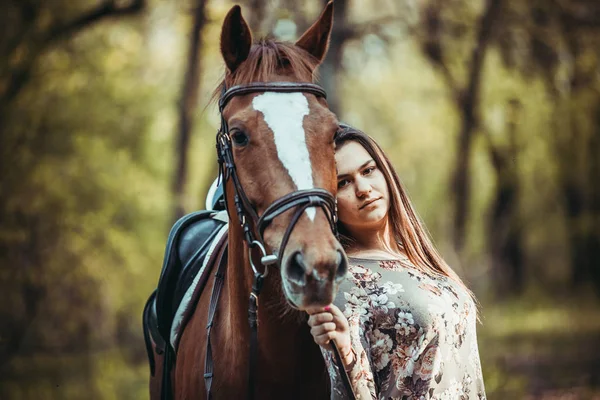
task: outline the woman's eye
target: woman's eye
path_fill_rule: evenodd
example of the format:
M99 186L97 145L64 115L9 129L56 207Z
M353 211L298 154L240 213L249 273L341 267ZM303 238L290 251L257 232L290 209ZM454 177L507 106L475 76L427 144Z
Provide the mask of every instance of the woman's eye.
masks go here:
M235 145L240 146L244 146L248 144L249 140L249 138L244 132L235 130L231 135L232 140Z
M338 189L345 187L349 182L349 181L345 179L338 182Z
M372 173L374 171L375 167L370 167L366 168L363 172L364 175L368 175Z

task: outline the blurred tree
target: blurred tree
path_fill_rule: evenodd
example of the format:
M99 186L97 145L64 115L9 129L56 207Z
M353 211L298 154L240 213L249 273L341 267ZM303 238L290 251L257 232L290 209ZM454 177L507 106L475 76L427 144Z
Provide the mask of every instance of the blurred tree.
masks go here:
M200 57L202 50L202 33L206 20L206 0L198 0L194 8L192 29L189 41L187 64L181 91L181 97L178 104L179 118L178 133L176 137L176 166L173 181L174 211L173 216L174 221L186 214L185 205L185 191L189 164L188 157L191 133L194 126L194 114L196 110L198 97L200 90L200 76L201 72Z
M571 254L572 281L576 286L591 280L598 286L598 276L592 262L597 262L596 248L599 241L595 220L595 195L589 183L598 177L590 156L581 154L594 147L594 128L588 122L593 118L598 100L598 77L597 73L600 24L600 4L589 0L546 1L484 0L480 9L472 3L459 0L432 0L420 8L421 19L412 21L405 17L405 24L416 39L423 53L444 79L461 119L456 152L456 160L451 183L454 206L453 237L456 249L460 251L464 247L471 193L470 184L472 170L470 166L473 139L478 131L484 130L480 122L480 94L483 78L485 55L490 49L499 49L506 68L518 71L528 79L539 76L544 79L554 102L556 121L552 135L564 199L568 237ZM499 184L491 207L492 223L512 226L509 230L501 228L488 238L492 258L496 258L495 274L500 274L502 267L516 289L522 284L523 272L518 274L522 244L516 243L522 235L517 220L509 216L518 203L517 172L509 161L516 156L510 146L502 150L488 140L488 149Z
M505 298L509 295L522 294L525 284L525 271L523 261L523 239L522 224L519 212L519 166L518 161L519 151L517 143L518 130L518 122L522 105L517 99L511 99L506 106L506 114L508 143L503 146L494 142L489 132L484 132L491 161L496 177L496 187L491 207L487 235L489 254L491 262L495 293L498 299Z
M471 153L473 138L479 123L479 96L483 73L483 67L486 53L493 41L494 26L497 22L502 0L485 0L482 13L472 22L468 18L472 13L468 4L454 0L432 0L422 10L422 18L414 29L422 51L436 69L440 71L450 91L461 118L461 124L458 136L456 162L452 173L451 196L454 201L454 210L453 239L456 250L460 252L464 246L470 199L470 190ZM475 28L472 42L467 32L471 26ZM471 51L461 51L467 43ZM464 68L451 67L464 63Z
M4 30L1 43L0 108L0 180L0 290L5 301L0 306L0 360L4 367L14 356L44 349L54 351L73 351L90 346L102 347L110 343L114 326L108 315L133 306L135 299L119 296L113 298L104 291L119 291L111 277L116 270L125 283L136 274L130 265L137 262L143 264L156 252L145 247L151 244L132 240L140 235L149 238L147 204L136 196L151 189L158 200L161 192L154 187L144 156L144 133L152 110L147 101L147 84L142 84L135 90L120 84L134 76L143 60L136 52L139 48L138 33L115 25L112 37L107 31L91 29L99 22L119 17L140 14L146 3L138 0L127 2L105 1L101 3L42 2L30 1L5 3L6 13L0 14L0 25ZM130 290L138 285L129 283Z
M507 2L502 11L503 23L499 25L497 36L503 60L506 66L521 73L526 77L541 76L545 82L554 110L550 140L558 169L557 177L565 210L567 239L570 251L571 280L574 287L578 288L589 282L600 292L600 254L599 201L596 187L600 173L596 161L600 152L597 138L600 133L597 116L600 105L600 77L597 72L600 67L600 4L595 1L584 0L546 1L536 0L525 4L515 1Z
M0 67L0 131L2 120L2 114L7 104L14 99L30 78L31 72L38 58L47 48L61 39L67 38L105 19L137 14L144 8L146 0L131 0L124 5L114 0L104 1L67 19L62 15L52 15L52 5L57 8L58 4L50 5L38 0L30 0L24 1L10 0L3 3L4 11L0 47L3 62Z
M342 78L342 71L343 67L342 63L343 49L346 41L352 38L356 31L356 27L351 24L347 16L348 0L336 0L334 3L334 22L331 34L330 43L326 57L319 69L320 81L327 94L327 101L330 109L338 115L341 111L339 97L338 83ZM327 4L328 0L324 0L322 4Z
M559 34L565 35L552 46L553 42L534 33L535 40L544 44L536 56L539 64L550 55L553 59L546 67L548 79L548 85L555 97L558 109L556 113L570 122L565 131L558 130L554 139L556 154L560 162L560 183L563 190L571 256L572 282L576 290L591 281L600 296L600 212L600 200L597 189L600 173L598 167L600 124L598 118L600 107L600 76L597 72L600 68L600 3L591 1L573 0L568 2L545 5L538 4L532 10L534 20L541 30L554 18L558 17ZM561 53L566 50L570 74L568 82L561 82L567 86L557 86L555 71L565 63L565 57ZM560 47L562 43L566 43L566 49ZM560 127L566 126L561 122Z

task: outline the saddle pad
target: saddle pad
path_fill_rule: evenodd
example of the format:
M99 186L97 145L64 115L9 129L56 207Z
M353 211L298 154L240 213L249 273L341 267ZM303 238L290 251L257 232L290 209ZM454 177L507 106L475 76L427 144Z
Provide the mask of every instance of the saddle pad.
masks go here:
M217 254L225 244L228 230L228 224L222 226L210 244L200 269L196 273L192 282L187 289L184 294L175 313L171 327L170 338L170 343L176 352L179 337L184 327L186 317L191 309L195 307L196 301L199 296L198 290L201 290L208 278Z

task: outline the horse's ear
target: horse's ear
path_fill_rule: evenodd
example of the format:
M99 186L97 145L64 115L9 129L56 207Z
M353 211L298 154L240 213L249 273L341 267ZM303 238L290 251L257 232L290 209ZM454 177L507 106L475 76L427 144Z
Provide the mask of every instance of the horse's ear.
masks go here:
M241 13L241 9L239 5L235 5L227 14L223 23L220 41L221 52L224 60L230 72L234 72L237 68L248 56L252 43L252 35L248 26Z
M318 19L302 36L295 44L307 51L317 59L319 63L323 61L327 52L328 47L333 23L333 0L330 0Z

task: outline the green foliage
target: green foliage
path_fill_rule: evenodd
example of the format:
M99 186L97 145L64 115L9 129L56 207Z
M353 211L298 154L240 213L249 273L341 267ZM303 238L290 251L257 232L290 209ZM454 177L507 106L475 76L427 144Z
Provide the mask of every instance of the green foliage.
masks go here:
M39 349L68 352L80 349L104 348L115 343L122 328L115 322L120 314L138 315L149 290L156 281L168 226L168 170L157 168L154 158L166 159L164 141L150 140L150 126L159 107L164 107L159 98L170 93L152 78L152 70L146 68L147 55L142 36L143 25L139 23L98 26L41 54L28 84L8 110L2 110L7 116L3 123L1 172L3 184L0 206L0 232L2 252L0 289L9 300L0 310L8 324L3 324L0 348L7 357L17 350L22 354Z

